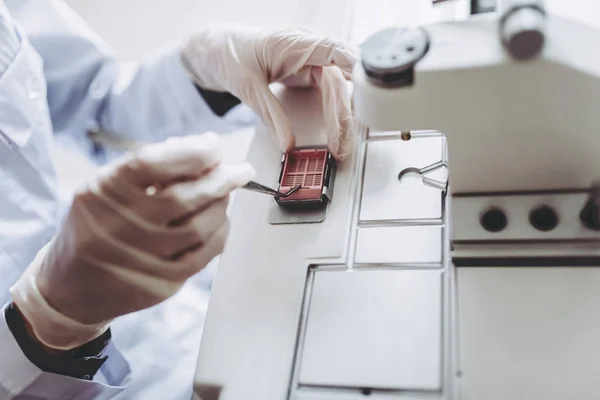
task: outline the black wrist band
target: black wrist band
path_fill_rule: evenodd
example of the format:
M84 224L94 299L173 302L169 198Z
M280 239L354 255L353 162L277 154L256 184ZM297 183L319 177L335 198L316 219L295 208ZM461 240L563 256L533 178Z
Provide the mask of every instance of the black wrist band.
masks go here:
M29 334L26 327L24 319L13 303L10 303L5 309L5 318L8 326L27 359L43 371L85 380L92 380L97 372L108 358L103 353L111 338L111 334L110 329L97 338L79 347L70 350L62 351L55 355L49 354L41 348Z
M241 102L238 98L229 93L225 92L218 92L207 90L202 88L196 84L194 85L200 94L204 99L210 108L217 116L221 117L223 116L234 107L240 104Z

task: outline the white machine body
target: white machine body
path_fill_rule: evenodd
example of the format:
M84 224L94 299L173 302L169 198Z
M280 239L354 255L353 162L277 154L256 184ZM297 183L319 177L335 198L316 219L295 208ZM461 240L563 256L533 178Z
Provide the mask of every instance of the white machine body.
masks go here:
M600 116L600 58L594 50L600 42L600 31L548 14L543 49L535 58L516 62L505 51L499 38L497 15L424 27L431 41L426 55L414 65L414 84L389 88L373 82L359 64L353 74L356 138L354 157L338 165L332 199L323 221L303 223L301 214L293 222L273 223L273 209L278 206L271 197L249 192L237 192L232 212L232 230L215 279L194 380L197 395L204 400L422 400L531 400L596 399L600 390L600 232L583 225L579 213L589 201L590 185L600 177L600 144L596 131ZM318 92L285 90L277 93L290 116L301 147L326 144ZM281 155L263 126L258 128L248 158L258 171L257 181L275 185L281 166ZM491 209L500 210L505 219L498 230L483 225L482 216ZM533 220L531 212L543 206L551 210L556 222L548 230L548 220Z
M600 30L556 16L549 16L546 23L546 42L540 55L534 60L517 62L503 49L498 32L497 16L485 14L465 21L442 23L425 27L430 39L430 51L416 64L414 85L393 90L372 85L361 67L356 68L353 78L355 89L354 101L357 119L374 131L408 131L418 129L435 129L447 136L451 163L450 176L452 193L476 193L506 191L524 191L586 188L600 176L600 143L598 129L598 105L600 101L600 53L594 51L600 41Z

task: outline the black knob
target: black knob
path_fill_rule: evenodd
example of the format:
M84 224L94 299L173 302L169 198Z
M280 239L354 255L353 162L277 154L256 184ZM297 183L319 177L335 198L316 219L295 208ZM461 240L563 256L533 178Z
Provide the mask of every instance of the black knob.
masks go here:
M503 230L507 226L508 222L507 216L503 210L499 208L493 207L484 212L481 216L480 221L481 226L486 230L490 232L499 232Z
M544 232L549 231L555 228L559 224L559 219L557 214L554 209L547 205L543 205L533 209L529 215L529 220L532 226L538 230Z
M591 230L600 231L600 183L595 183L592 187L590 191L590 195L588 200L581 211L579 216L581 221L584 226Z

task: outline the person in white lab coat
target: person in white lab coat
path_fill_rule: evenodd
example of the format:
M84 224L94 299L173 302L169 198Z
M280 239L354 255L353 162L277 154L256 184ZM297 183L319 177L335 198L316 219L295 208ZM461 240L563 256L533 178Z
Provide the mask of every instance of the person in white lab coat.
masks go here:
M331 152L340 159L348 154L352 115L346 80L355 62L355 53L349 46L299 28L261 29L225 25L205 28L138 66L134 73L124 76L107 45L61 0L0 0L0 306L0 399L187 399L191 397L193 369L199 338L171 328L186 311L186 302L175 300L186 287L185 283L221 252L228 230L226 210L230 193L252 179L254 172L249 164L223 165L217 135L201 131L227 130L227 112L242 102L262 119L284 151L295 146L290 124L268 86L272 81L295 86L314 86L321 89ZM106 164L77 191L63 219L51 146L56 137L69 137L99 159L104 151L88 141L85 132L92 128L99 128L150 144ZM187 304L204 301L200 291L191 291Z

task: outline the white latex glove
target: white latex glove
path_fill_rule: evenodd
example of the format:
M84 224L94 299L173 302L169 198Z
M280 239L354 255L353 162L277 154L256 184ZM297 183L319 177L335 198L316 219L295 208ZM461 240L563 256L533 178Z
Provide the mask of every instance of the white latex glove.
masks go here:
M11 289L13 300L31 326L36 338L46 346L58 349L74 348L103 334L112 318L155 305L176 293L188 278L204 268L223 248L228 231L227 205L230 192L247 183L255 174L250 164L222 166L219 142L214 133L180 138L171 138L164 142L150 145L103 168L98 175L76 194L63 227L54 239L40 251L35 260Z
M280 104L269 88L269 83L280 82L289 86L314 86L321 90L324 116L328 137L328 146L334 156L340 161L351 151L352 107L346 79L350 77L351 71L357 58L358 51L349 45L329 38L319 36L304 29L295 27L263 30L245 26L220 24L205 29L189 38L182 52L182 61L199 86L209 90L228 92L236 96L256 112L277 139L283 152L294 148L295 141L291 125Z

